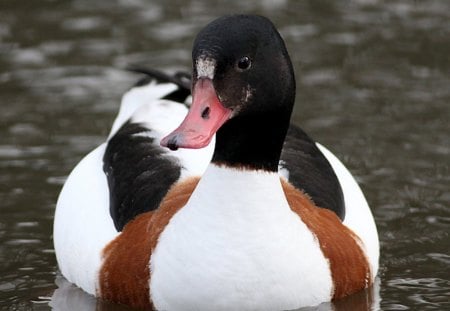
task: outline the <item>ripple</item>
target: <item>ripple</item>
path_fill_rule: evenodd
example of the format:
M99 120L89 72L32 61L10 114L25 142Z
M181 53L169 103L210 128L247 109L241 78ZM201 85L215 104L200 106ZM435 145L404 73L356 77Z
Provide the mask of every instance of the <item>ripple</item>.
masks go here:
M358 38L356 34L355 33L351 33L345 32L347 33L338 33L332 34L325 36L324 40L329 43L336 44L349 45L353 45L358 42Z
M32 156L41 155L48 151L48 148L45 146L23 147L25 146L4 145L0 145L0 158L10 158L25 157Z
M434 310L438 307L438 310L446 310L445 306L450 307L450 303L448 299L448 294L450 290L450 281L437 278L420 278L416 279L410 278L391 280L387 282L389 286L395 288L404 292L409 304L414 306L419 310Z
M43 43L39 46L39 48L45 55L49 56L64 55L69 53L74 47L75 43L71 41L59 40L61 41L47 41Z
M44 133L41 128L34 124L28 123L17 123L9 127L9 132L10 134L15 136L42 137Z
M436 253L428 253L427 256L438 262L446 264L448 266L450 266L450 255L446 254Z
M302 76L302 82L306 85L310 86L311 85L318 85L325 84L329 86L329 85L334 84L339 80L339 71L334 69L317 69L307 73Z
M150 8L145 7L147 6L143 6L142 10L138 12L137 16L141 21L145 23L154 22L160 19L162 16L163 11L161 7L155 4ZM128 2L132 3L128 0L124 1L121 2Z
M97 58L101 58L106 56L113 55L119 53L124 50L124 43L120 41L107 39L87 39L80 42L82 54L87 55L91 57Z
M13 291L15 289L15 285L11 282L3 282L5 283L0 283L0 291L5 291L3 292L9 291Z
M31 221L29 222L18 222L14 225L18 228L25 228L36 227L40 224L39 223L35 221Z
M46 57L43 52L38 49L33 48L29 48L27 49L15 49L13 53L11 53L12 60L18 64L23 65L41 65L46 62Z
M33 267L22 267L18 268L18 271L23 271L28 272L33 271L36 269Z
M426 221L430 224L436 225L437 224L442 225L446 225L446 226L450 225L450 217L440 216L431 215L426 217Z
M283 27L285 28L280 29L280 32L283 36L284 37L294 41L302 41L306 38L312 36L313 36L319 33L319 30L317 26L313 24L306 24L304 25L294 25Z
M449 285L448 281L438 278L403 278L391 280L387 282L389 286L391 286L402 289L420 289L433 290L431 291L438 290L445 290Z
M38 244L42 243L42 241L38 239L12 239L5 242L6 245L14 245L12 246L25 245Z
M193 32L198 28L196 25L188 24L182 24L178 22L172 21L170 22L166 22L160 25L160 27L154 28L151 30L152 35L161 41L182 40L180 39L185 38L192 37Z
M51 176L46 179L47 183L57 185L63 185L66 180L67 180L67 176Z
M96 16L91 16L93 17L80 17L65 19L62 23L61 27L64 29L72 31L87 31L103 27L106 27L110 23L104 18Z

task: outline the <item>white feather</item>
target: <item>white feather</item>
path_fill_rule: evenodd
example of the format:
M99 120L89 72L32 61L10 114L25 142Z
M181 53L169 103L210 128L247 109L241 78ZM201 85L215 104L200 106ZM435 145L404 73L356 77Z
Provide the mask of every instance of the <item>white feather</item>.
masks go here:
M331 299L332 283L328 262L323 255L317 240L299 217L290 209L283 192L278 174L259 171L243 171L232 169L220 168L211 163L186 206L176 213L159 238L159 242L151 258L151 299L158 310L283 310L318 304Z
M109 137L110 138L115 134L124 123L128 121L133 114L143 105L150 104L168 94L169 94L177 89L177 85L170 83L160 84L156 84L156 82L152 82L144 86L134 87L124 94L118 114L113 124Z
M371 211L362 191L355 179L348 170L337 157L332 154L329 150L320 144L315 143L330 163L334 171L337 176L343 192L346 211L345 218L343 222L346 226L353 230L363 243L371 268L372 276L374 278L378 272L379 258L379 242L377 230Z
M279 176L283 178L287 181L289 181L290 172L289 171L286 167L285 163L282 159L281 161L280 159L278 167L278 172Z
M104 143L86 156L73 170L66 181L58 199L54 222L54 245L59 268L64 276L71 282L76 284L87 292L94 295L98 287L98 274L101 264L101 254L103 247L118 234L109 213L109 192L106 177L102 169L102 160L105 148Z
M197 59L196 63L197 77L200 78L208 78L212 80L213 80L215 72L216 64L216 60L208 57L202 57L198 59Z

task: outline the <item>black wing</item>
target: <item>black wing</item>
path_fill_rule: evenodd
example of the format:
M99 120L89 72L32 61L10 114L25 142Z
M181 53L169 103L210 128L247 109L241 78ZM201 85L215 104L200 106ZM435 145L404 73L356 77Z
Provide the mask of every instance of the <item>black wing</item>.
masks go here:
M323 208L329 209L336 213L342 221L345 216L345 205L341 186L333 169L328 161L311 138L300 128L291 124L282 150L280 166L289 171L289 182L309 195L316 205Z
M151 137L151 127L128 121L120 128L114 136L109 139L103 159L103 169L107 177L110 196L110 214L117 230L121 231L127 223L141 213L157 209L170 188L179 178L181 173L181 164L173 157ZM185 104L185 100L190 94L190 78L188 74L182 73L177 73L170 75L156 70L143 68L134 68L129 69L146 75L135 86L143 86L148 84L152 81L159 83L174 83L179 87L162 98Z

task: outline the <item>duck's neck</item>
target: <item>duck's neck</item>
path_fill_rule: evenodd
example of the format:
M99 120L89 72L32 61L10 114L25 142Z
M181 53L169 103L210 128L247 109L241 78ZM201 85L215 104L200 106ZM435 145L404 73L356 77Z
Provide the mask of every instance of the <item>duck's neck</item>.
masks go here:
M232 167L241 167L249 169L263 170L273 172L278 171L278 165L282 148L289 125L290 113L290 109L261 113L255 112L233 118L223 125L216 135L215 151L211 162L217 165L224 165Z

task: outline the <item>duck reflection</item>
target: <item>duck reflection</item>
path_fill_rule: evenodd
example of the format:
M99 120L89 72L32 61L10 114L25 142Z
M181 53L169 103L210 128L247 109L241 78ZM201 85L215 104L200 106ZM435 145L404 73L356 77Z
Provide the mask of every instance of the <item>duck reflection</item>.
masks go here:
M77 310L94 311L131 311L135 309L120 305L107 302L101 301L90 295L74 285L61 276L57 276L55 282L58 287L54 292L52 296L49 304L54 311L73 311ZM337 301L324 303L314 307L309 307L297 309L296 311L346 311L350 310L355 311L375 311L380 310L380 279L376 278L373 285L367 289Z

